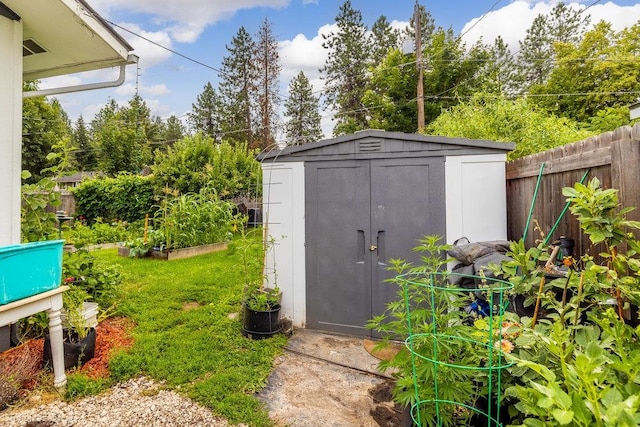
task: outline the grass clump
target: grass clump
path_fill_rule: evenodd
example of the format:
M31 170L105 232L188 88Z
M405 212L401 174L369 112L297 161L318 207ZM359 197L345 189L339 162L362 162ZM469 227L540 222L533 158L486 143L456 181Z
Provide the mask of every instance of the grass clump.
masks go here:
M243 423L253 426L267 426L271 424L266 411L253 395L265 386L273 365L273 359L282 352L287 338L279 334L270 339L254 341L242 336L240 319L229 315L240 311L244 280L238 253L224 251L181 260L166 262L156 260L118 257L114 250L99 251L99 257L108 262L121 265L124 276L125 298L120 307L123 314L131 318L137 324L132 333L136 343L129 351L116 354L111 360L110 369L113 380L122 381L141 373L173 387L178 387L193 399L209 407L217 414L226 418L233 423Z

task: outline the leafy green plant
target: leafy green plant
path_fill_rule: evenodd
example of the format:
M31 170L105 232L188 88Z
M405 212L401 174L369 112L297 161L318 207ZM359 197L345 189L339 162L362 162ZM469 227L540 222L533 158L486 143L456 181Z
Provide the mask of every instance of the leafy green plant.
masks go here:
M241 215L234 217L234 227L238 232L237 236L229 246L228 250L230 254L239 253L244 281L244 304L252 311L269 311L281 303L281 292L277 283L277 273L275 263L271 269L271 274L267 275L266 254L273 249L276 243L275 237L265 240L262 228L246 228L247 218ZM268 287L264 286L270 275L272 280Z
M63 305L65 322L65 326L68 330L69 337L76 333L78 339L81 340L87 336L92 326L88 325L83 315L84 303L89 299L89 295L82 287L71 285L68 290L63 293Z
M493 330L489 323L476 318L465 310L472 300L467 292L461 291L450 285L444 268L449 261L444 255L451 246L439 243L439 236L424 236L414 250L421 253L421 264L413 265L402 260L392 260L390 269L397 275L388 281L398 287L398 299L387 305L387 310L381 315L374 317L367 326L381 333L384 339L377 348L387 348L393 341L411 336L408 342L411 350L401 349L390 361L381 361L378 366L384 371L391 371L396 379L393 395L396 402L408 406L415 405L419 396L420 421L425 425L462 425L471 421L476 412L475 408L489 396L489 371L482 368L492 359L497 360L502 350L501 326ZM481 280L478 286L489 297L485 300L498 304L488 309L493 313L502 312L498 300L493 301L490 295L495 294L494 287L489 281ZM432 384L437 380L437 392Z
M115 220L109 223L103 222L102 218L96 218L95 222L89 226L85 222L79 219L75 221L72 226L65 226L63 229L63 236L66 242L73 245L78 248L93 244L113 243L126 241L135 228L135 222L133 225L124 221Z
M604 265L597 264L592 255L586 254L581 259L581 270L570 274L565 278L554 280L540 288L522 286L526 281L537 283L539 272L531 274L531 265L522 245L511 245L513 262L503 264L503 271L521 292L539 293L544 307L544 314L538 322L528 317L521 317L521 334L515 341L515 351L509 356L516 365L511 371L511 380L506 391L507 400L513 404L511 412L513 425L542 426L566 425L581 426L639 425L640 421L640 379L638 364L640 360L640 328L629 325L622 316L622 304L639 302L639 275L638 242L628 229L638 229L639 223L626 220L625 215L631 209L618 207L617 190L603 190L598 180L594 179L587 185L577 184L572 188L562 189L571 204L570 208L593 243L604 243L609 252L603 255ZM528 272L527 277L521 277L519 271ZM626 248L619 254L618 248Z
M107 264L85 249L81 249L74 252L69 252L64 254L63 263L63 281L86 292L89 300L96 302L104 310L113 310L121 297L122 273L117 265Z
M176 249L228 241L231 236L234 204L220 200L216 192L204 187L199 193L190 193L174 197L166 196L154 220L156 227L162 235L168 249Z
M29 242L54 239L59 237L58 223L55 213L46 211L47 206L60 206L61 201L59 192L54 191L55 185L55 181L50 178L43 178L35 184L23 184L21 191L22 197L21 220L21 240L24 242ZM27 179L32 175L27 171L22 171L22 180Z

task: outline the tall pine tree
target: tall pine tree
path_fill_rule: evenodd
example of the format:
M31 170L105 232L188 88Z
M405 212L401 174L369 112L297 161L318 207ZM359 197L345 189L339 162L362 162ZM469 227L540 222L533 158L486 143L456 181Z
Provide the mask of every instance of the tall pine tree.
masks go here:
M319 111L319 98L313 95L313 91L312 86L302 70L290 83L289 88L289 97L285 102L285 115L287 122L285 127L287 140L287 145L298 145L303 144L321 139L323 135L321 127L321 117Z
M376 66L382 62L392 48L399 48L400 32L392 27L387 20L387 18L383 15L378 18L372 27L370 36L371 56L370 61L373 66Z
M517 56L517 64L518 72L515 77L522 93L528 92L532 86L546 83L555 65L555 56L554 43L562 43L577 44L590 21L589 15L582 15L582 11L572 9L560 1L548 15L537 15L527 32L524 40L520 41L520 49Z
M347 0L340 8L336 18L337 32L332 32L328 35L323 35L324 40L323 47L328 50L328 55L324 66L321 70L325 84L326 103L335 110L337 123L333 131L334 135L350 133L367 128L367 113L361 102L366 88L367 80L367 66L369 58L369 50L367 35L367 27L364 25L361 12L352 8L351 1Z
M255 111L254 103L256 90L257 70L254 56L256 49L254 40L244 27L240 27L237 33L232 39L231 44L226 46L229 55L223 58L220 79L219 90L223 111L222 133L225 139L237 143L247 142L250 148L255 148L256 144L254 127Z
M256 130L257 140L255 146L264 149L275 144L275 125L278 120L278 107L280 103L280 98L277 92L279 87L279 76L282 69L279 56L277 41L272 30L271 23L265 18L258 31L255 54L255 62L257 69L257 82L256 86L257 94L257 122L260 126Z
M72 131L72 137L73 145L78 149L74 153L75 160L80 171L94 171L97 166L97 162L95 152L91 140L88 129L81 114L78 118Z
M222 124L223 118L221 101L219 96L209 81L204 87L203 91L197 96L196 102L192 104L192 111L187 114L187 120L192 131L195 132L199 131L215 139L219 139L222 131Z

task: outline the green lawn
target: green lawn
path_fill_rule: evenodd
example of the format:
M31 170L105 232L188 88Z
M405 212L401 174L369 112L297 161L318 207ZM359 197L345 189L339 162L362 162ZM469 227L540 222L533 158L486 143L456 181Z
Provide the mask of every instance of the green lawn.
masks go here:
M226 418L233 423L244 423L251 426L270 426L267 413L253 394L265 386L273 365L273 359L283 351L287 339L281 334L269 339L255 341L242 337L240 316L232 319L232 313L240 313L244 281L239 254L226 251L171 262L149 259L138 259L119 257L114 249L95 252L100 259L121 266L124 276L124 298L119 310L137 324L133 332L135 343L130 351L118 354L109 365L114 379L118 381L141 374L166 382L170 387L178 387L190 397L209 407L217 414Z

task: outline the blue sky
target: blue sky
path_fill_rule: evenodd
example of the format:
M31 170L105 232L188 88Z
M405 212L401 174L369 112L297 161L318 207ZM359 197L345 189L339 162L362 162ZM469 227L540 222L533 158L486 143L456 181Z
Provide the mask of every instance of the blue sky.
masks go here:
M130 33L135 33L216 69L220 68L222 58L227 55L226 46L242 25L253 35L267 17L280 44L280 55L283 67L280 92L286 95L290 78L302 69L318 91L323 87L317 70L323 65L327 53L321 46L321 34L329 32L343 0L88 0L89 4L106 19L132 32L116 29L135 49L134 53L140 57L138 71L135 66L127 66L127 79L122 87L56 96L73 121L81 114L88 122L110 98L125 104L135 93L136 87L151 109L151 114L166 118L171 115L184 117L207 82L217 85L218 73L151 44ZM422 0L439 27L452 27L457 34L463 33L468 46L482 36L486 42L491 42L500 34L514 51L536 14L548 12L557 1L515 0ZM604 18L620 29L640 21L640 2L629 0L598 1L585 0L570 2L577 8L587 8L593 22ZM362 12L364 22L369 28L381 14L396 26L404 27L413 13L414 0L352 0L352 7ZM41 83L41 88L54 87L116 79L118 69L47 79ZM327 134L332 127L330 120L331 112L324 112L323 128Z

